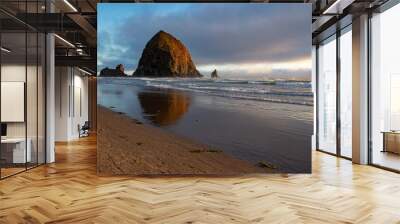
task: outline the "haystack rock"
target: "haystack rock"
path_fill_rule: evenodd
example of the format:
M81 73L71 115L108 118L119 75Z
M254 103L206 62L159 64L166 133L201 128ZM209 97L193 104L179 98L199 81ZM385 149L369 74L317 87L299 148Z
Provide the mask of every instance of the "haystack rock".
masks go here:
M158 33L154 35L146 45L143 51L136 70L133 75L136 76L161 77L200 77L202 76L196 68L193 62L188 49L180 41L170 34L160 30Z

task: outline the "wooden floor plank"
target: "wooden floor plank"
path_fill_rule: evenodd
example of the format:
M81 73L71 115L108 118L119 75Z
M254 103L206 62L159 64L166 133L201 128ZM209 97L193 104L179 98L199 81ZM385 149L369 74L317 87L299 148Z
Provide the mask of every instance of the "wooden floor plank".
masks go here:
M282 174L264 175L249 175L237 177L216 178L208 177L190 177L144 178L121 176L104 177L96 175L96 137L92 136L73 142L56 144L56 163L43 166L0 181L0 223L400 223L400 175L368 166L355 165L348 161L318 152L313 152L313 175L286 175Z

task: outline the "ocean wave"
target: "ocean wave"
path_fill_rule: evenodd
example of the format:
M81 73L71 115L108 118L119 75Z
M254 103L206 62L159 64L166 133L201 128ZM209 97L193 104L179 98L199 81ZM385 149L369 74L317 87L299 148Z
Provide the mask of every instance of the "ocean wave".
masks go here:
M215 90L218 88L204 86L202 87L198 86L195 88L191 87L185 87L162 83L158 83L146 82L146 86L158 88L169 89L173 89L185 91L191 91L208 94L218 96L240 99L252 100L273 102L278 103L286 103L291 104L302 105L313 106L312 100L297 100L278 98L272 98L264 96L260 96L261 91L251 91L253 92L245 91L238 91L238 89L231 87L228 92L226 88L220 91L209 91L211 90ZM311 93L289 92L277 92L273 93L268 93L264 95L269 95L302 96L307 96L307 98L313 94ZM244 95L239 93L257 93L257 95ZM235 93L237 94L228 94L231 92Z
M234 87L206 86L200 86L196 84L191 84L187 85L183 85L190 89L199 89L215 91L219 91L224 92L222 91L231 92L254 93L257 94L278 95L297 96L313 96L313 93L311 92L276 92L269 90L261 89L257 89L249 87L247 88ZM155 84L148 83L149 87L150 86ZM174 86L168 86L172 88Z
M233 84L248 84L265 85L274 85L277 83L273 80L268 80L270 81L264 80L260 81L254 80L222 80L224 79L220 80L216 79L218 80L211 80L211 81L216 83Z
M225 97L272 102L305 105L313 105L313 94L311 91L311 83L307 81L267 80L240 80L220 79L198 78L148 78L146 77L134 78L119 77L110 79L106 78L99 81L102 83L108 84L129 85L140 85L154 88L173 89L184 91L189 91Z
M276 85L282 88L311 88L312 86L311 82L305 81L278 81L277 80Z
M143 81L165 82L172 83L201 83L232 84L236 84L238 85L243 84L266 85L275 85L281 87L287 87L294 88L292 87L302 88L300 87L307 88L311 88L311 81L285 80L245 80L237 79L239 80L227 79L215 79L200 77L202 78L162 78L140 77L113 77L112 80L119 80L128 81L132 80L134 82L138 80ZM106 76L105 79L109 80ZM102 76L100 79L104 79Z

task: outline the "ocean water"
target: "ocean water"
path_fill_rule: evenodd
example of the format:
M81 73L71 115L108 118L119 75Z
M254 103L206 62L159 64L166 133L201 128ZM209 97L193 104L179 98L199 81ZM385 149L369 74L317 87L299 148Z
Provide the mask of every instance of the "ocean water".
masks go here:
M233 98L254 100L305 105L313 106L313 94L311 91L311 83L307 81L267 80L242 80L220 79L196 78L131 78L126 78L122 77L111 80L116 84L128 85L133 84L141 84L145 86L167 89L172 89L202 93L213 95Z
M124 113L147 124L159 127L174 134L194 140L222 150L226 153L254 164L265 162L275 165L279 172L298 173L306 173L311 171L311 139L313 123L313 98L310 82L302 81L288 81L280 80L258 81L197 78L193 79L171 78L137 78L125 77L117 78L99 77L98 82L98 103L115 111Z

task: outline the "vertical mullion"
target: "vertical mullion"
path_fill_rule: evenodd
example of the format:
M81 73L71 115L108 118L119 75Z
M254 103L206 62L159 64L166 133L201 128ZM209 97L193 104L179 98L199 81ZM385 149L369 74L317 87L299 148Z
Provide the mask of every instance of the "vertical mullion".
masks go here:
M47 147L48 143L47 136L47 124L48 126L47 117L47 92L48 92L47 88L48 84L47 85L48 76L47 59L48 61L47 55L48 45L47 47L49 34L46 30L44 36L44 57L43 55L44 61L44 79L42 79L42 83L44 81L44 129L44 137L43 135L44 141L44 163L47 163L47 154L48 150ZM44 2L45 6L45 13L48 13L48 9L49 3L47 0ZM42 72L42 76L43 78L43 74Z
M67 80L68 82L68 118L72 117L71 116L71 84L72 86L71 79L71 70L68 70L68 68L70 68L71 67L67 67L68 74L69 80Z
M28 78L27 80L28 74L28 49L28 27L26 23L25 28L25 85L24 92L25 90L24 96L25 94L24 106L25 108L24 109L25 129L25 170L27 170L27 161L28 157L27 152L28 147L27 136L27 127L28 123L27 116L27 84ZM27 8L28 1L26 0L25 3L25 21L27 21L27 16L28 10L27 12L28 6Z
M340 106L341 98L340 94L341 92L340 90L341 78L340 49L340 40L341 32L339 28L337 28L336 37L336 152L337 156L341 156L341 115L340 117L341 110Z
M2 75L1 71L2 65L2 53L0 50L0 124L2 124L1 119L1 109L2 111L1 102L1 83ZM2 148L0 143L0 179L2 179L2 161L1 163L2 159ZM1 29L2 31L1 27L2 29L2 23L0 23L0 48L2 45L2 34Z
M371 95L373 90L372 89L372 65L371 61L372 53L372 33L371 24L372 14L369 10L368 14L367 27L367 45L368 49L367 58L367 67L368 65L367 74L367 81L368 85L367 90L367 104L368 102L367 109L367 117L368 121L367 128L368 138L367 136L368 146L368 157L367 155L368 164L373 164L373 160L372 135L372 97Z
M317 44L316 47L316 75L315 79L316 85L316 97L315 101L316 100L315 104L316 108L315 113L316 113L315 117L316 115L316 148L318 151L319 147L319 44Z
M40 165L39 164L39 136L38 138L39 132L39 83L38 85L39 79L39 37L39 33L37 30L36 35L36 55L37 59L36 64L36 166ZM39 6L39 1L37 0L36 3L36 13L39 13L39 9L38 4Z
M60 101L59 106L59 114L61 119L62 115L62 78L65 76L63 72L60 72L59 76L58 74L59 79L58 77L59 83L58 81L59 87L59 103Z
M73 66L72 69L72 86L71 90L72 94L72 109L73 119L74 119L76 115L75 112L75 70Z
M43 55L44 61L44 77L42 80L43 83L44 81L44 98L43 100L44 104L42 108L43 109L44 107L44 132L43 136L44 142L44 163L47 163L47 150L48 152L47 145L48 145L47 138L47 123L48 125L47 118L47 81L48 77L47 66L47 47L48 39L47 41L48 35L47 31L44 35L44 57ZM47 4L46 6L46 14L47 12Z

